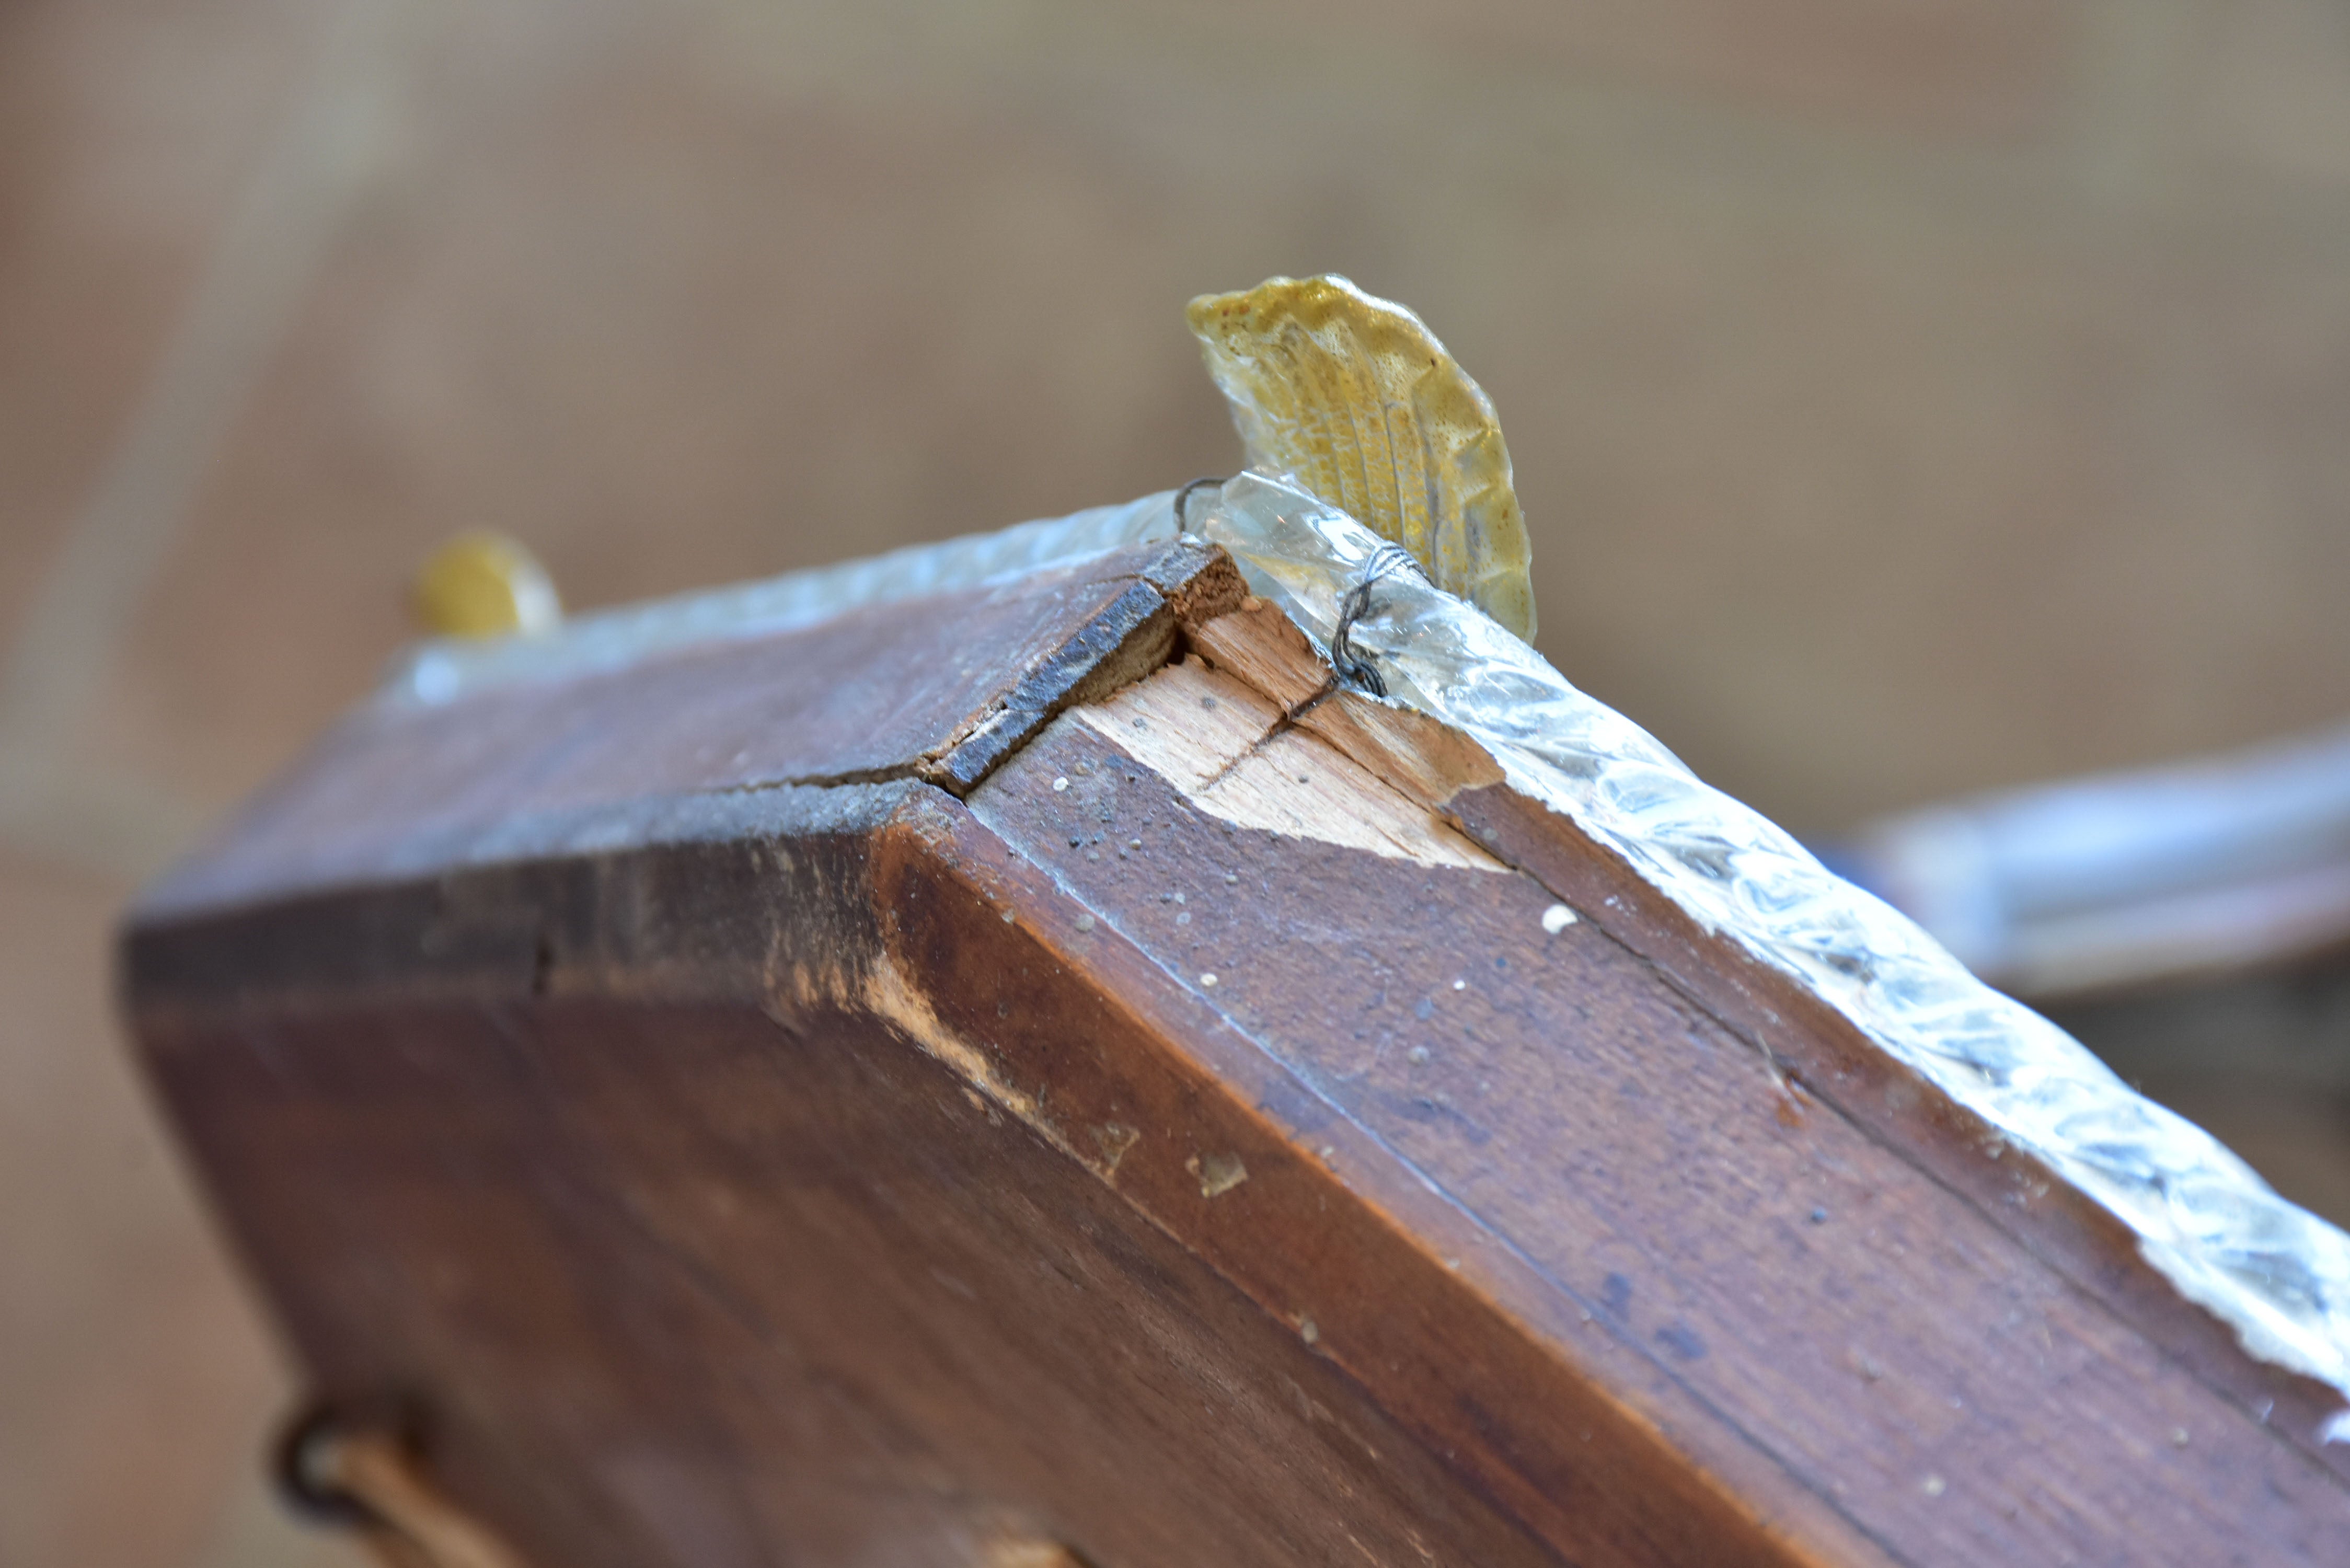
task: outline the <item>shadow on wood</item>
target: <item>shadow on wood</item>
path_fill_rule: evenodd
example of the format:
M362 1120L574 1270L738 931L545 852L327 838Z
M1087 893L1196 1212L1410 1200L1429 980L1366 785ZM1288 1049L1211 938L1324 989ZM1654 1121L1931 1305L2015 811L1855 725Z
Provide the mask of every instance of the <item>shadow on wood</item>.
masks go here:
M151 893L125 938L129 1003L153 1076L324 1396L408 1398L434 1480L537 1562L554 1563L985 1563L1017 1542L1102 1568L1328 1563L1652 1564L2350 1562L2342 1452L2311 1443L2325 1393L2252 1361L2139 1262L2121 1229L1861 1040L1841 1018L1700 931L1450 731L1327 687L1327 670L1211 550L1142 546L996 587L681 651L624 670L353 717L213 848Z

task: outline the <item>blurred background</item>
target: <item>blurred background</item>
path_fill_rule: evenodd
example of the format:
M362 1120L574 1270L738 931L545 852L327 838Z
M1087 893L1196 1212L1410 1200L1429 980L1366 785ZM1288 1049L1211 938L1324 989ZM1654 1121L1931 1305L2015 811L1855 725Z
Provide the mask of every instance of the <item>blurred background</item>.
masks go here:
M459 529L504 529L540 552L574 607L740 578L1123 498L1233 467L1237 445L1180 320L1191 295L1326 269L1417 307L1496 401L1534 535L1544 649L1570 677L1651 728L1702 774L1814 839L1937 796L2239 746L2340 721L2350 688L2350 12L2330 0L1306 0L806 5L719 0L8 0L0 6L0 1564L352 1563L273 1511L255 1457L291 1378L143 1098L109 1011L108 933L128 894L361 694L408 631L403 585L431 546ZM2231 1140L2294 1198L2350 1218L2350 1011L2332 980L2305 972L2085 1011L2074 1021L2137 1078Z

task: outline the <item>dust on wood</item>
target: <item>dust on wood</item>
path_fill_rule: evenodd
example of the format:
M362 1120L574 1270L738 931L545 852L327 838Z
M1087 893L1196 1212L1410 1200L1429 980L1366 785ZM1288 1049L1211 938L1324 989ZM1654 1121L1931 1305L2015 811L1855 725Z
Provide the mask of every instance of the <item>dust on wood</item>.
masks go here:
M1229 1153L1211 1153L1187 1158L1184 1168L1199 1180L1202 1198L1213 1199L1230 1191L1249 1179L1246 1167L1240 1155Z

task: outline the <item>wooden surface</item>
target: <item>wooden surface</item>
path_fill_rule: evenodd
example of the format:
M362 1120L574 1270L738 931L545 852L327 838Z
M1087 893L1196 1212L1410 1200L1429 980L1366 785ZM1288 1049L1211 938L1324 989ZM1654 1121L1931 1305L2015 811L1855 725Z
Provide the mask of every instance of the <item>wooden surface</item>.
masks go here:
M960 794L1067 702L1116 686L1163 662L1176 639L1179 613L1236 601L1238 576L1191 546L1144 546L1035 574L1014 587L951 592L919 605L875 605L792 633L744 637L668 651L599 680L520 681L445 707L368 706L345 720L315 753L247 808L224 852L198 856L147 892L144 906L219 904L302 887L421 871L546 846L515 837L614 804L791 784L829 785L919 777Z
M1328 694L1295 630L1240 596L1221 557L1170 548L1050 576L971 605L910 607L557 687L353 721L214 850L155 892L127 939L130 1005L155 1078L322 1392L414 1401L436 1481L544 1563L977 1563L1002 1542L1060 1542L1099 1568L1202 1563L2192 1563L2350 1561L2342 1452L2312 1442L2319 1391L2249 1361L2137 1260L2125 1236L1784 984L1692 929L1566 825L1509 793L1475 747L1409 715ZM893 718L868 724L827 694L847 680Z

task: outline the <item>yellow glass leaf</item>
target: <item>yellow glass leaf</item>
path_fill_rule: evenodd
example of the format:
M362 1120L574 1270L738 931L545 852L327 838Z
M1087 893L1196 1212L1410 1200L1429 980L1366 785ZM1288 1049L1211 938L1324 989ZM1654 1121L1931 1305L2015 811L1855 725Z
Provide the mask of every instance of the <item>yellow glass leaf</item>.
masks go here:
M1252 464L1287 472L1312 492L1410 552L1440 587L1466 598L1514 634L1531 642L1535 629L1528 540L1500 426L1489 400L1411 310L1368 295L1340 275L1273 278L1249 291L1195 298L1186 319L1202 345L1210 373L1226 398Z
M474 638L551 630L561 619L560 603L550 577L534 556L519 543L497 534L468 534L451 539L429 558L413 584L412 599L418 619L435 635Z

